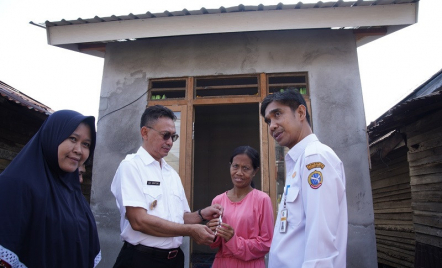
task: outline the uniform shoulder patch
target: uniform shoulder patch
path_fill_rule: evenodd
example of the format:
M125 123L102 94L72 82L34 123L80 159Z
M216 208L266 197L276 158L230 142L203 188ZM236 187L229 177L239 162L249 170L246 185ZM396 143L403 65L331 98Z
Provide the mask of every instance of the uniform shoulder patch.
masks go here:
M308 182L311 188L313 189L317 189L322 185L323 181L323 177L321 172L319 171L314 171L310 173L308 177Z
M313 162L311 163L306 165L306 168L309 170L316 168L319 168L324 169L325 165L321 162Z

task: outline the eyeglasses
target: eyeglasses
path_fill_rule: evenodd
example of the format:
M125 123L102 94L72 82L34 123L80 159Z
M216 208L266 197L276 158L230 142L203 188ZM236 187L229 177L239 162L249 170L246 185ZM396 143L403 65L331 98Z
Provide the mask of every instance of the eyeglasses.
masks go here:
M232 170L236 172L237 172L240 168L243 173L249 173L254 170L250 167L245 166L241 166L237 164L231 164L230 166Z
M173 134L169 132L161 132L149 126L145 126L148 128L153 130L157 132L162 136L165 141L170 140L168 139L172 138L172 142L175 142L179 137L179 135L175 133L176 134Z

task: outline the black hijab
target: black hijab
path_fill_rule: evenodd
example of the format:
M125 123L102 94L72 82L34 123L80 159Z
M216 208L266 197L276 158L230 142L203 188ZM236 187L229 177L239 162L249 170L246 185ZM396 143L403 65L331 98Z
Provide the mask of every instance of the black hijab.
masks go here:
M30 268L51 267L75 268L82 267L86 268L95 266L101 258L100 249L95 221L89 206L82 194L79 179L78 169L74 172L68 173L61 170L58 164L58 146L75 131L79 124L83 122L91 128L91 134L90 159L94 150L96 139L94 117L86 117L74 111L63 110L56 112L47 118L40 129L8 166L0 175L0 219L0 259L4 260L14 267L26 267Z

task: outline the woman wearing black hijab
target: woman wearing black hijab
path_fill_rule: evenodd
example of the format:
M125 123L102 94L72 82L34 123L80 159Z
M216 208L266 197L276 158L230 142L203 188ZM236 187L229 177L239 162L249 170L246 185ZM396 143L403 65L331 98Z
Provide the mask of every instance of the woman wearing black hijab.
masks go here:
M95 129L94 116L86 117L74 111L62 110L49 116L40 129L9 165L0 175L0 260L11 267L46 268L95 267L101 259L100 249L95 221L89 206L82 194L80 186L78 168L85 161L92 156L95 146Z

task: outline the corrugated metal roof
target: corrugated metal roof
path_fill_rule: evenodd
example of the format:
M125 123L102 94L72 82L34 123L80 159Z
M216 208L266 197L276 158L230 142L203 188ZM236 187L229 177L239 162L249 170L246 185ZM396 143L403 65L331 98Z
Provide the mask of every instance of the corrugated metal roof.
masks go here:
M44 114L49 115L53 113L54 111L49 107L37 101L26 95L14 88L0 81L0 95L8 100L16 103L28 108Z
M318 8L326 8L345 7L362 6L385 5L415 3L420 1L418 0L376 0L364 1L360 0L354 1L345 1L339 0L337 1L329 2L305 3L299 2L296 4L286 4L280 3L276 5L270 5L266 6L261 4L256 6L247 6L240 4L241 5L226 8L222 6L216 9L207 9L203 7L200 9L191 11L184 9L181 11L175 11L169 12L167 10L161 13L154 13L148 12L136 15L132 14L118 16L114 15L107 17L100 17L96 16L93 18L85 19L79 18L75 20L67 20L63 19L60 21L47 21L43 24L31 22L32 24L43 27L47 27L96 23L118 21L145 19L151 19L165 17L170 17L213 14L243 12L255 12L273 10L305 9Z
M386 115L381 120L373 122L366 128L369 136L369 144L380 138L388 132L392 130L397 129L407 124L417 120L426 114L442 109L442 87L437 91L436 91L431 94L408 100L397 105L390 109Z

